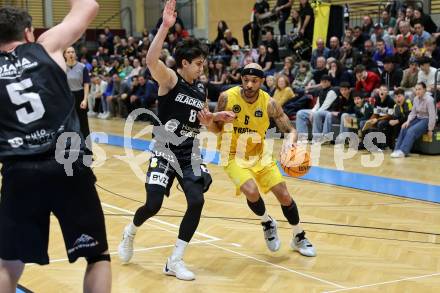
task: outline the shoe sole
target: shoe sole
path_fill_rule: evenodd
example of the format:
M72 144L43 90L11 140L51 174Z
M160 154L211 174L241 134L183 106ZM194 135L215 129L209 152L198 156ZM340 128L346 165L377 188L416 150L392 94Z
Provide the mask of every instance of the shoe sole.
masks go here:
M302 256L311 257L316 257L316 252L314 255L310 255L304 254L300 252L299 248L298 248L295 246L291 245L291 247L293 250L294 251L295 251L302 255Z

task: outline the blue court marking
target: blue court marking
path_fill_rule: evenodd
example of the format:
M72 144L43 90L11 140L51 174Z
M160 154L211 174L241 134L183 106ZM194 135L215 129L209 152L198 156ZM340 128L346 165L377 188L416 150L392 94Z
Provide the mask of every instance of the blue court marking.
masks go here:
M26 292L18 288L16 289L16 293L24 293Z
M304 180L363 190L373 192L386 194L437 203L440 203L440 185L434 185L404 180L383 177L371 175L337 170L315 166L304 176L300 178ZM125 144L133 149L143 151L151 149L152 145L151 141L136 139L125 138L121 136L111 135L104 135L101 133L92 133L92 139L94 142L107 144L115 146L123 147L125 140ZM202 150L205 161L218 165L219 161L219 152L213 151ZM281 168L282 175L287 176Z

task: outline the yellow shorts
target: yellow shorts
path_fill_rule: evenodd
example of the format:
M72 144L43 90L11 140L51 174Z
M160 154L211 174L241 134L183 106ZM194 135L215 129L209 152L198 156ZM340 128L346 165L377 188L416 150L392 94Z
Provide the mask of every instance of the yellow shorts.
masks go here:
M224 169L230 178L234 183L236 187L236 196L241 194L240 188L244 183L250 179L254 179L262 192L267 194L273 186L285 181L277 166L273 160L270 164L263 165L259 162L252 167L248 168L241 166L237 163L235 159L230 159L227 165Z

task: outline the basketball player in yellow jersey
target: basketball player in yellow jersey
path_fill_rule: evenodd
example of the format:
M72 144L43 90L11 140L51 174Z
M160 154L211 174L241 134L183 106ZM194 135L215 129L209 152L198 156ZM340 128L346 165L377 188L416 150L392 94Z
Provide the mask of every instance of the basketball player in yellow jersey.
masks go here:
M264 138L269 126L270 118L274 119L278 127L288 138L284 140L282 152L287 152L297 140L297 135L296 131L283 111L267 93L260 89L264 81L264 73L258 64L253 63L246 66L242 72L242 85L230 89L220 95L216 111L234 111L236 118L231 125L214 121L213 116L208 110L204 110L199 113L199 119L211 131L222 134L219 139L222 140L223 134L232 136L230 147L226 157L222 154L222 160L227 160L225 170L237 187L238 194L242 192L246 196L248 205L255 214L261 217L261 221L267 246L272 251L276 251L281 247L277 232L277 221L267 214L264 202L259 191L258 185L263 193L272 192L280 203L284 215L293 228L293 235L291 245L293 249L306 256L316 256L315 249L305 236L305 232L299 225L299 215L296 203L290 195L285 182L273 158L268 159L264 151Z

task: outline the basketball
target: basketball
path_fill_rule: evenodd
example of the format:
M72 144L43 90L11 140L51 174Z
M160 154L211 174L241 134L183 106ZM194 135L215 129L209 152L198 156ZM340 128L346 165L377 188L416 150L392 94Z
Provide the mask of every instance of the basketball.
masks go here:
M311 167L310 153L303 147L294 147L286 154L288 161L287 166L282 164L281 165L283 169L286 174L292 177L299 177L303 176L308 173L308 172ZM282 161L285 161L283 157L282 156Z

